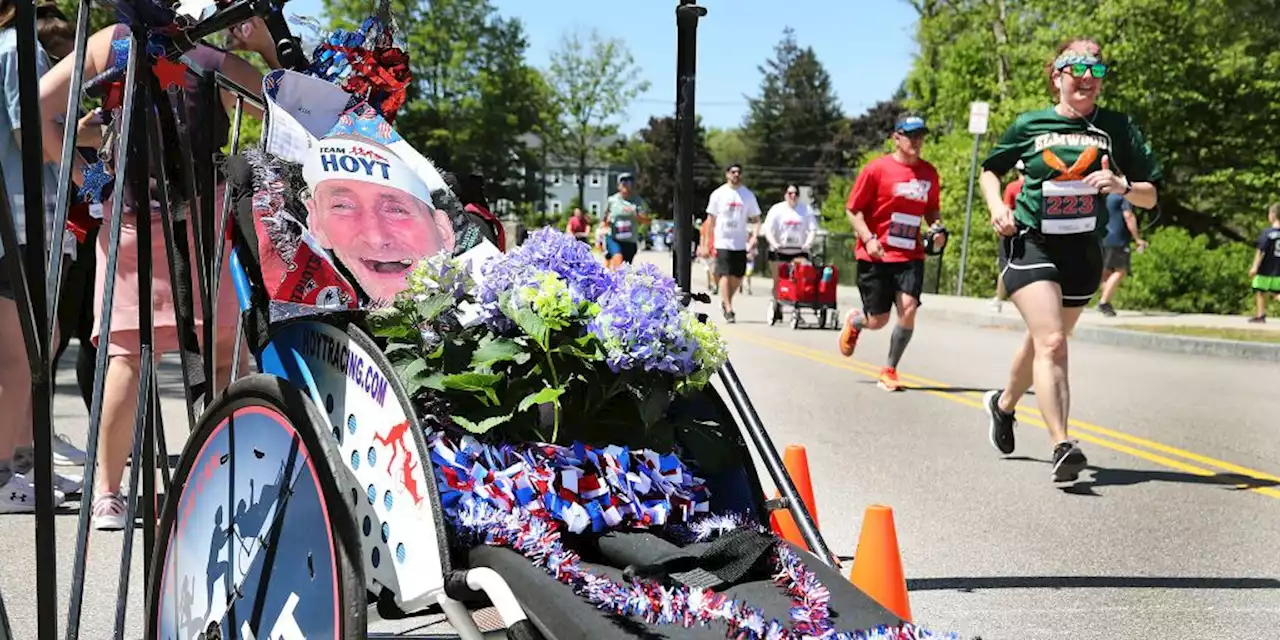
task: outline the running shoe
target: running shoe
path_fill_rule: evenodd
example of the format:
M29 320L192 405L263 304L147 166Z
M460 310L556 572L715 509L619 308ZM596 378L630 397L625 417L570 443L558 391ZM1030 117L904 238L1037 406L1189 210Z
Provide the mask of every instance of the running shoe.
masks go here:
M1065 482L1074 481L1079 477L1079 473L1087 466L1087 459L1075 441L1065 441L1057 444L1053 451L1053 481L1058 482Z
M55 465L66 466L81 466L85 464L86 460L86 452L80 449L73 444L62 434L56 434L52 440L53 456L53 461Z
M846 315L845 319L844 326L839 337L839 348L842 355L846 357L851 357L855 349L860 331L853 324L854 319L860 315L860 311L856 310L852 310Z
M110 493L96 497L92 506L92 525L95 530L104 531L114 531L124 529L126 524L127 506L121 493Z
M77 495L81 493L83 485L83 481L81 477L77 476L65 476L55 471L53 475L53 485L56 491L66 496ZM35 478L34 470L29 472L15 475L23 477L29 483L34 484Z
M878 386L885 391L892 392L898 391L902 388L895 368L891 367L884 367L880 373L878 382Z
M726 321L731 324L736 322L736 315L734 311L722 304L722 312Z
M1109 303L1099 303L1096 308L1104 315L1108 317L1116 317L1116 312L1113 306Z
M23 476L15 473L11 475L9 480L0 488L0 513L8 514L17 513L33 513L35 509L36 499L34 486ZM65 495L55 489L53 493L54 508L61 506L65 500Z
M1266 315L1253 317L1248 320L1249 323L1262 324L1266 322L1266 316Z
M989 417L989 437L992 444L1000 453L1007 455L1013 453L1015 446L1014 428L1016 421L1014 413L1007 413L999 408L998 403L1003 390L992 390L985 393L983 405L985 410Z

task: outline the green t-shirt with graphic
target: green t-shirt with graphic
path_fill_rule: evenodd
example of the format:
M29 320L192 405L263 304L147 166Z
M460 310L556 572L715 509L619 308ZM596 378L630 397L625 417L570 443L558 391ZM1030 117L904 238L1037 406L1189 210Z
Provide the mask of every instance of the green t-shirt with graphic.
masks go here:
M616 241L634 243L638 241L637 233L638 229L637 215L647 212L647 206L643 198L634 194L626 199L618 193L613 193L607 200L605 207L604 218L609 223L610 236Z
M1052 234L1073 234L1091 231L1099 235L1105 235L1108 216L1105 197L1082 182L1083 177L1101 169L1103 156L1107 156L1111 170L1133 182L1156 182L1162 180L1162 171L1151 147L1128 115L1099 107L1085 119L1060 116L1053 107L1021 114L1008 128L983 163L984 169L1003 174L1014 168L1019 159L1024 163L1026 180L1014 206L1014 216L1019 223Z

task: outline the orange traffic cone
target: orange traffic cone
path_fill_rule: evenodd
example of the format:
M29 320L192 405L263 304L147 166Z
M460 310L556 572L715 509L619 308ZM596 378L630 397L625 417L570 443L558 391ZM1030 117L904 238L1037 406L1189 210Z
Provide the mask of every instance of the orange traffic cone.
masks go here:
M908 594L896 534L892 509L883 505L871 505L866 510L850 576L851 582L887 609L907 622L912 622Z
M784 453L784 465L796 488L798 494L805 504L813 520L816 529L818 525L818 517L807 457L807 452L803 445L788 445ZM779 510L771 513L771 524L774 532L784 539L804 549L808 548L792 515L789 510ZM775 497L780 495L775 491Z

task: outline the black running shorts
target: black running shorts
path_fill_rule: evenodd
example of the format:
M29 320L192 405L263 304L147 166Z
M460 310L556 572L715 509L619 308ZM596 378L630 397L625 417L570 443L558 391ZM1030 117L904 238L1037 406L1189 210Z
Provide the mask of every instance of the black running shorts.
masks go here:
M1067 235L1044 235L1036 230L1019 227L1018 235L1001 240L1007 244L1009 260L1001 275L1009 297L1021 288L1038 281L1057 282L1062 289L1062 303L1064 307L1085 307L1098 289L1103 268L1102 251L1098 237L1090 233Z
M738 250L716 249L716 272L717 276L728 276L741 278L745 275L747 266L747 252L744 250Z
M880 315L890 312L894 307L897 293L902 292L916 299L918 304L921 297L924 277L924 261L890 262L875 262L858 260L857 265L858 288L863 302L863 313L869 316Z

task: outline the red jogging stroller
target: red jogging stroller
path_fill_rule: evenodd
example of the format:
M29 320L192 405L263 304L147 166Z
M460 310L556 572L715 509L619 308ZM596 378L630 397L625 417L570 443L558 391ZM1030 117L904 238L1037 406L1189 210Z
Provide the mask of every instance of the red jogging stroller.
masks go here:
M803 316L805 310L813 311L817 318L817 328L837 329L840 325L837 307L837 286L839 278L838 268L833 264L827 264L824 256L815 252L810 262L789 261L777 263L773 268L773 288L768 309L768 323L773 325L782 320L784 308L789 309L791 314L790 326L795 329L808 325Z

